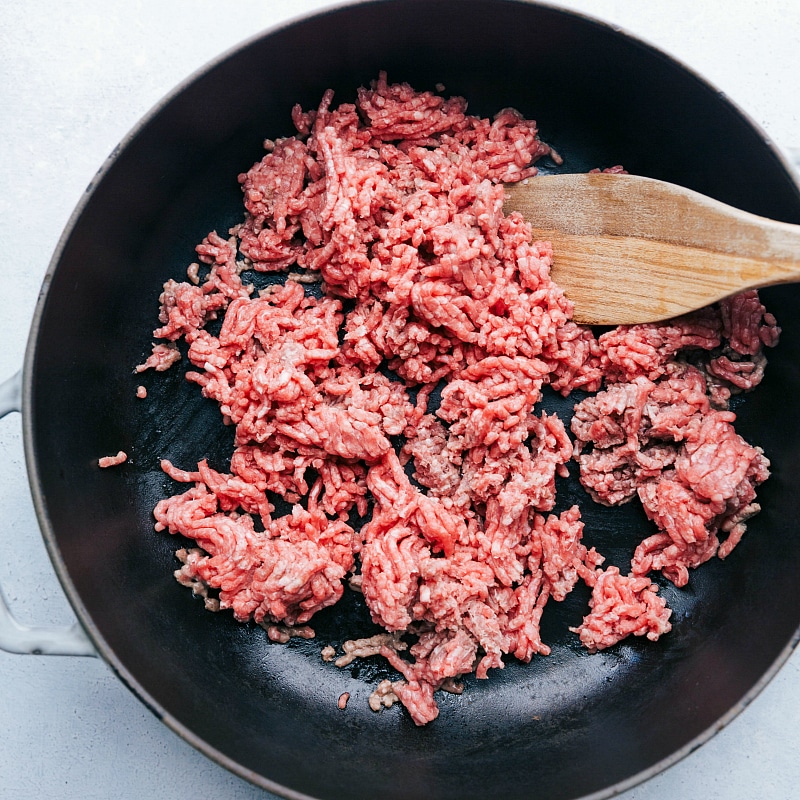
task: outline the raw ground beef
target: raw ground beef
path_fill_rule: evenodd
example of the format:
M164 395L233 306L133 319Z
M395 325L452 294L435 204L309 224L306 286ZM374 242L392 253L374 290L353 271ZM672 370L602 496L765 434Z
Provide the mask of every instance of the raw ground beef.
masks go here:
M735 413L720 409L732 391L752 388L764 372L746 367L764 363L762 347L775 345L779 333L773 317L765 312L754 290L700 312L659 326L640 325L617 329L600 337L601 359L612 365L606 372L607 389L577 404L571 424L582 484L599 504L618 505L637 496L659 532L645 538L635 551L631 567L633 576L644 576L656 569L680 588L688 583L690 570L716 555L723 559L730 554L745 532L747 520L759 511L755 488L769 476L769 462L760 448L750 446L734 429ZM738 354L737 368L723 383L717 366L720 350ZM712 350L711 357L696 366L675 356L697 356L697 351ZM739 381L744 374L751 379L744 385ZM666 359L663 350L673 353Z
M634 634L656 639L670 629L669 610L647 574L657 570L681 586L690 569L713 555L728 555L757 507L754 487L766 478L768 461L733 431L733 414L723 408L731 392L752 388L763 376L763 347L775 344L778 329L753 292L669 323L619 328L599 336L571 321L572 305L550 278L550 243L531 240L531 229L519 214L503 215L503 184L536 175L535 161L551 153L533 122L506 108L490 120L467 115L465 100L388 84L383 73L351 103L334 108L330 91L314 111L292 110L297 136L266 142L266 156L241 177L245 218L225 237L209 232L183 281L168 280L161 296L159 342L137 371L166 369L180 357L176 341L185 340L192 369L185 376L218 404L225 423L236 428L229 472L214 471L204 460L189 471L163 461L165 473L190 487L156 505L156 528L194 540L175 575L242 621L255 620L282 641L342 596L346 582L363 593L373 619L388 633L347 645L341 659L382 655L404 678L379 686L370 703L377 709L400 699L418 725L436 718L435 690L460 691L459 677L473 672L484 679L510 655L524 661L550 652L538 629L545 604L562 601L580 579L592 588L591 610L575 633L591 652ZM579 507L553 515L557 482L574 455L585 487L599 503L617 504L638 496L658 531L644 531L628 576L584 544ZM544 384L563 394L597 391L575 408L572 442L560 418L537 410ZM289 273L285 282L257 292L241 277L244 270ZM292 505L289 515L274 516L275 494ZM321 280L321 297L310 296L304 286Z
M105 456L98 459L98 466L101 468L107 468L120 465L127 461L128 455L123 451L119 451L116 455L110 456Z

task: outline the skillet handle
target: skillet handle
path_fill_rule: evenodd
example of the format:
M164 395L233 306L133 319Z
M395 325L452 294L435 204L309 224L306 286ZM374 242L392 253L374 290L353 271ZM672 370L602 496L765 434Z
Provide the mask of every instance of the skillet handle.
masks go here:
M0 588L0 649L11 653L28 654L97 656L95 648L78 622L68 627L48 627L30 626L19 623L12 615L1 586ZM22 375L21 371L0 384L0 419L13 411L21 411L21 397Z

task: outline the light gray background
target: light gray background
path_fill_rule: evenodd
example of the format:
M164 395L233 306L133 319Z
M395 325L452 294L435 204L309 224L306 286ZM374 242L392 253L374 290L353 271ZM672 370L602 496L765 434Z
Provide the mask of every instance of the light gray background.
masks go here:
M22 363L28 328L44 271L69 215L103 159L144 113L177 83L235 43L290 17L331 4L320 0L96 0L56 2L4 0L0 14L0 233L3 312L0 317L0 380L16 371ZM98 659L0 655L0 798L30 800L43 798L141 800L145 798L267 800L272 797L205 759L157 721ZM673 0L658 3L638 0L571 0L561 5L605 19L646 39L692 66L738 103L783 148L800 148L800 4L795 0ZM623 800L715 800L780 800L800 796L800 652L796 654L750 707L704 747L655 779L622 795ZM0 581L19 619L29 623L69 623L73 618L40 540L26 480L18 414L0 420Z

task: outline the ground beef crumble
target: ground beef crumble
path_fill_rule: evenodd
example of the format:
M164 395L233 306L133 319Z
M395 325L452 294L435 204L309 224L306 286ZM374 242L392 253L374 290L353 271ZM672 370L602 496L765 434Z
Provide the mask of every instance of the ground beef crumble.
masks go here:
M694 567L715 555L727 556L758 509L754 489L768 476L768 460L736 433L726 403L732 392L752 389L764 374L763 348L777 343L777 325L753 291L669 323L616 328L600 336L571 322L572 304L550 279L550 243L531 240L531 229L519 214L503 215L503 183L534 176L538 158L562 159L538 138L537 124L506 108L491 120L470 116L465 101L388 83L383 73L351 103L335 106L328 91L315 111L292 110L297 136L265 142L266 156L240 177L245 213L228 238L209 232L184 280L165 283L153 352L137 369L162 371L181 358L177 340L188 345L189 379L218 404L224 421L236 430L229 474L213 470L204 460L190 470L162 461L164 472L190 488L157 503L155 528L192 539L196 547L180 550L179 580L240 621L255 620L277 641L314 635L306 623L341 597L346 580L362 592L372 617L387 633L345 643L343 656L326 646L321 657L343 667L355 658L382 656L403 678L381 683L369 700L375 711L399 700L419 725L437 717L436 690L459 692L463 674L485 678L510 655L524 661L551 652L538 629L545 604L562 601L580 579L593 589L589 612L575 632L590 652L611 646L630 634L655 639L670 630L670 612L648 575L656 570L681 587ZM582 483L597 502L613 505L639 497L657 532L645 531L626 576L585 544L578 506L554 515L557 478L575 458ZM545 384L566 396L576 388L592 394L576 406L569 436L562 420L536 409ZM241 278L244 270L289 273L286 282L257 292ZM290 503L291 513L276 517L268 492ZM323 297L311 296L303 287L320 278ZM205 326L221 317L216 336ZM368 521L353 528L352 512Z
M116 455L110 456L104 456L98 459L98 466L104 469L120 465L124 463L128 460L128 454L120 450Z

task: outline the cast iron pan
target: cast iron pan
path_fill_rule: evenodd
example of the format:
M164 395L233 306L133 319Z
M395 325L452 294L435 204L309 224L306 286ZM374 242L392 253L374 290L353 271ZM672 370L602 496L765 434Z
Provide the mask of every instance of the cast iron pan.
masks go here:
M132 376L132 368L149 352L161 283L182 275L196 245L212 228L224 232L242 216L237 174L262 156L261 140L292 133L289 112L295 102L314 108L327 86L343 101L382 70L421 89L444 83L449 93L467 96L472 112L489 115L509 104L539 121L543 138L565 155L565 172L621 164L634 172L682 184L744 209L780 220L800 223L800 195L784 164L749 121L712 87L661 53L611 28L576 15L525 3L482 0L393 0L345 6L279 29L238 48L184 85L148 117L106 164L68 228L48 273L28 347L24 384L25 437L32 486L49 551L80 620L115 671L158 716L207 755L269 790L294 798L566 798L607 796L655 773L701 743L748 702L789 654L800 627L800 491L800 427L795 399L800 393L800 295L796 286L762 292L785 331L760 389L735 404L742 436L766 449L774 474L759 492L764 511L752 521L745 539L725 563L714 560L695 572L685 590L661 583L673 612L674 631L656 644L636 639L590 656L566 629L581 622L589 595L581 586L563 603L547 605L541 631L553 654L524 666L512 660L488 681L469 679L463 696L443 695L439 719L420 730L399 706L375 715L365 702L379 678L396 676L382 664L365 661L342 671L320 659L321 646L373 631L361 599L349 592L339 606L315 618L316 640L273 646L258 626L236 624L228 614L211 614L173 579L175 538L153 532L152 506L176 489L158 468L162 456L191 469L202 456L224 469L231 439L213 404L183 380L184 364L163 375ZM586 523L585 540L626 571L635 544L651 530L635 504L612 510L593 505L573 477L560 484L560 508L579 501ZM131 456L125 467L100 471L96 458L123 449ZM572 403L549 397L544 405L568 417ZM139 381L150 390L145 403L134 396ZM352 696L345 712L335 702L345 690Z

